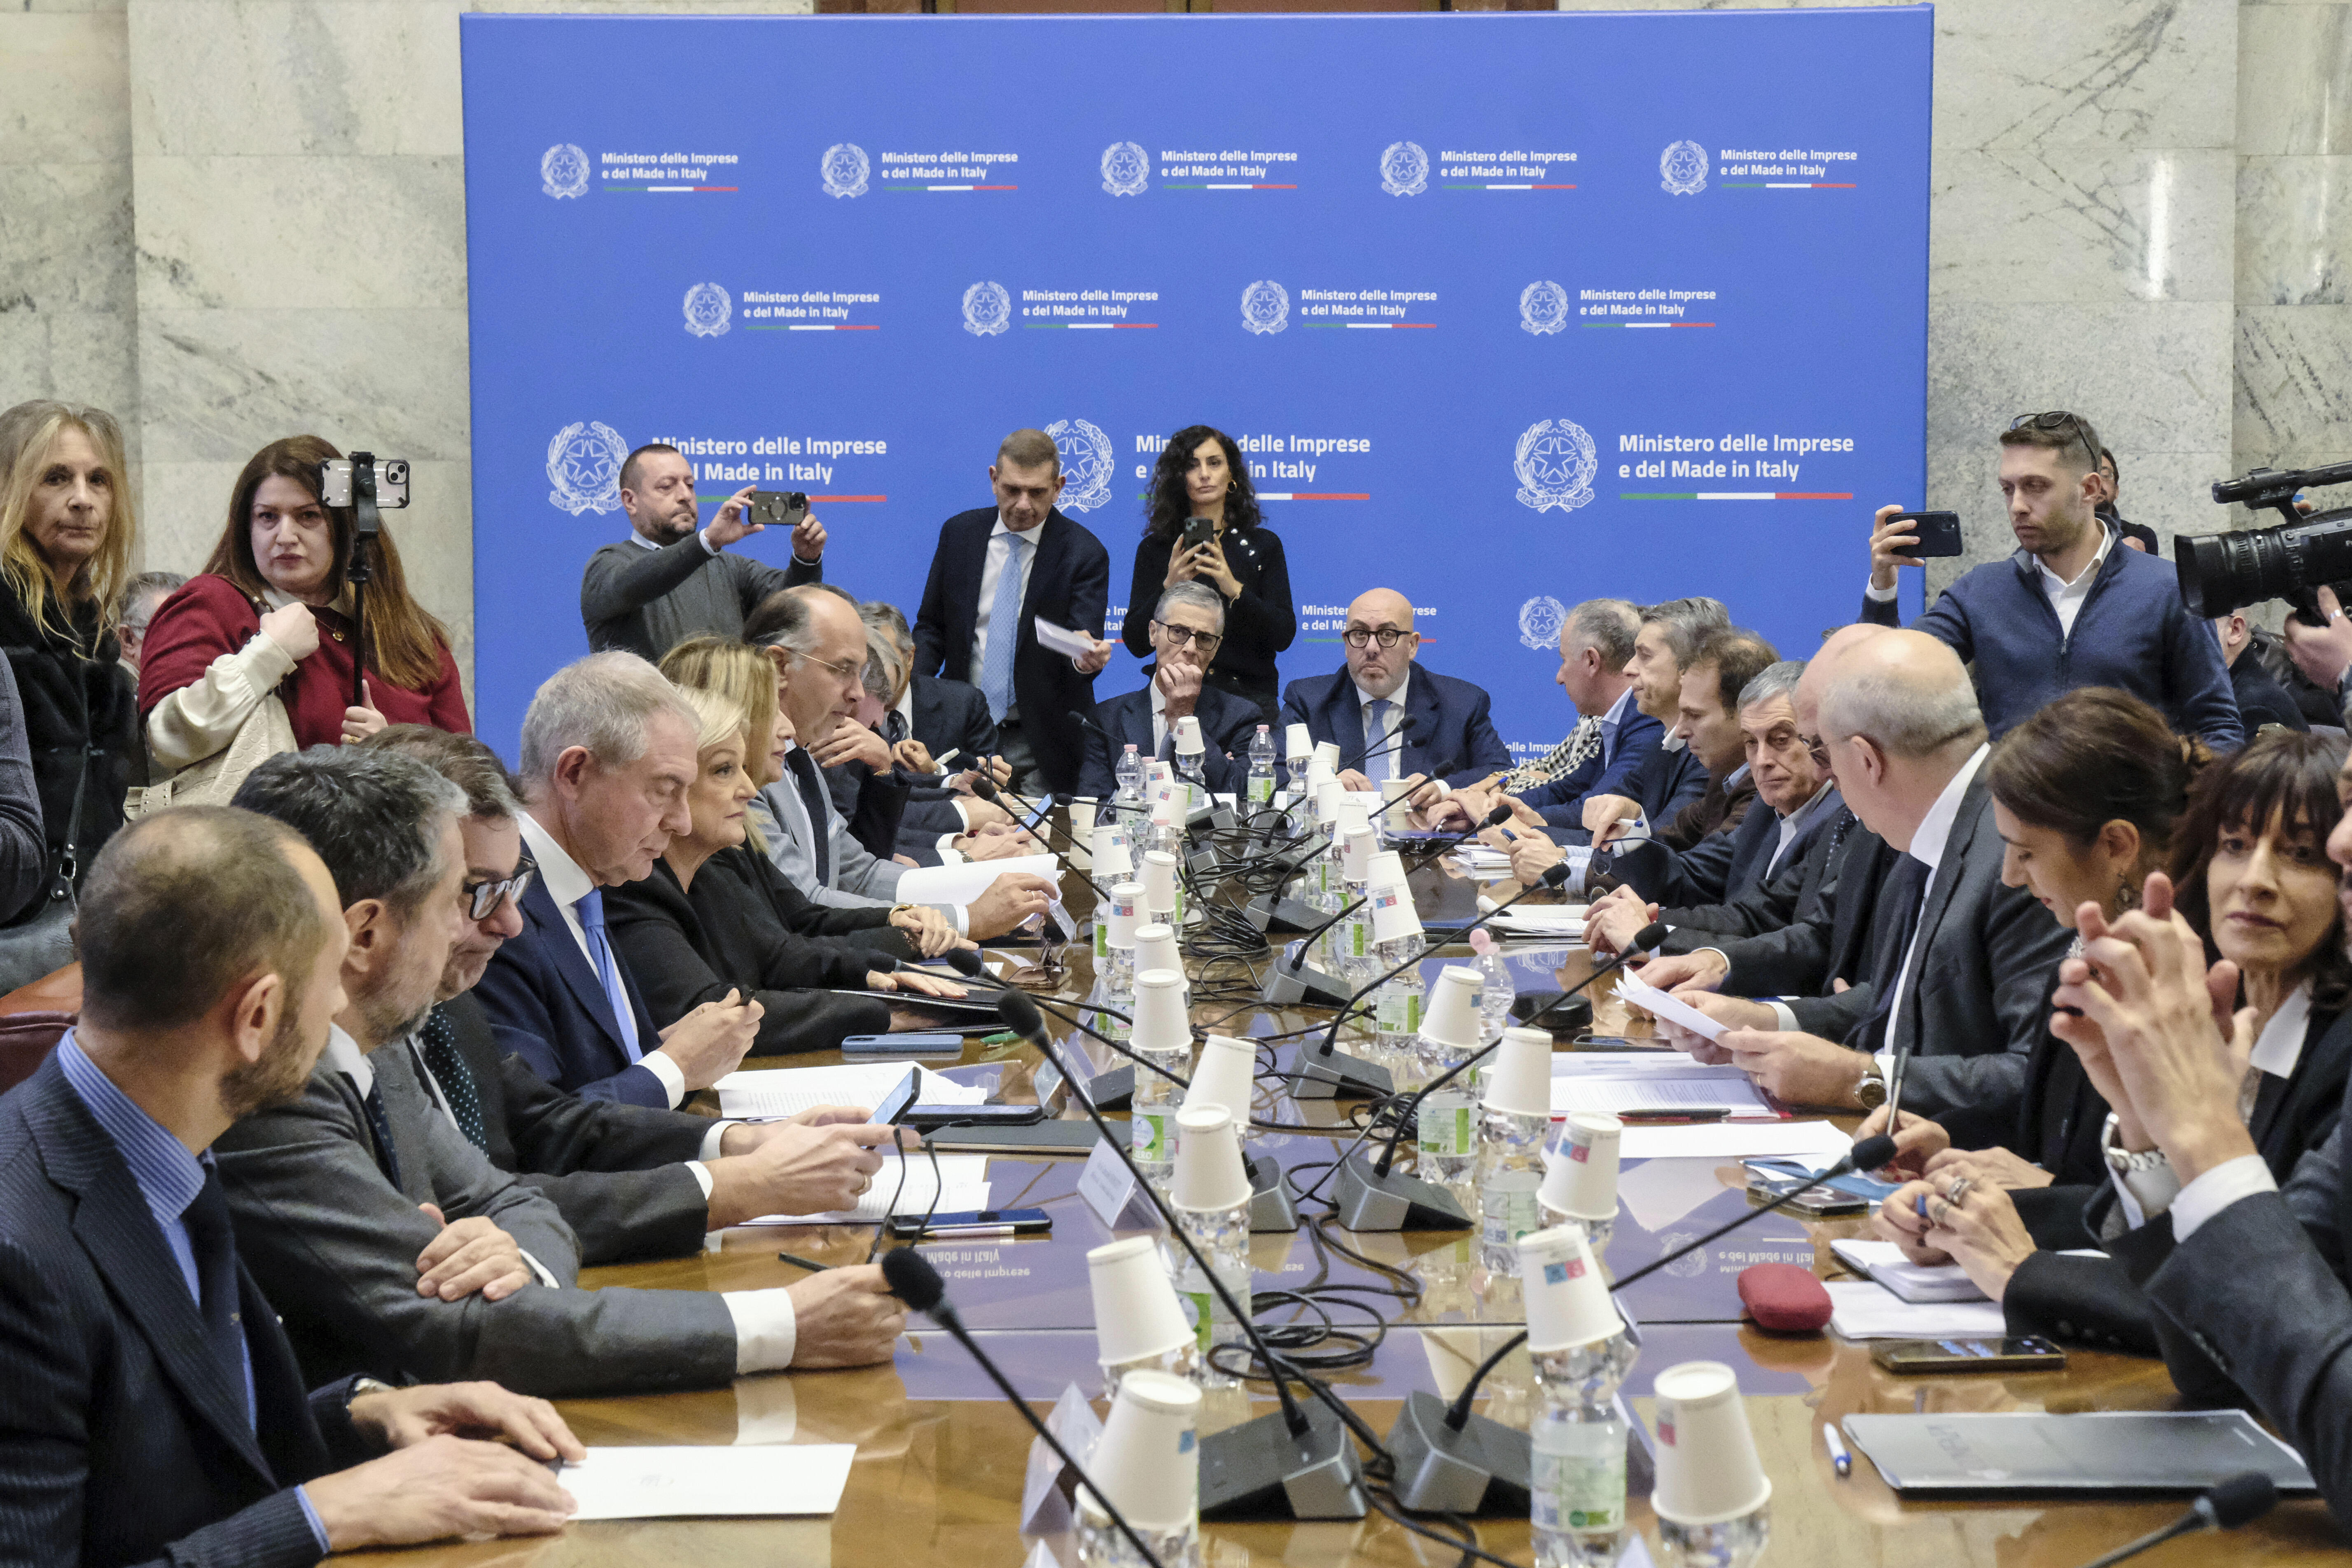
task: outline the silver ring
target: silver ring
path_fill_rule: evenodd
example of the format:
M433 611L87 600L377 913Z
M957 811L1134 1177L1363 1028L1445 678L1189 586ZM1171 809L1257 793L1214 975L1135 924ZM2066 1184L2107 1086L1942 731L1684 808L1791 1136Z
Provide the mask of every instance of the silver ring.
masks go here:
M1932 1217L1933 1223L1937 1228L1946 1227L1950 1210L1950 1205L1948 1200L1938 1199L1935 1205Z
M1947 1190L1945 1195L1946 1202L1956 1206L1963 1202L1966 1194L1972 1187L1973 1182L1971 1177L1965 1175L1956 1179Z

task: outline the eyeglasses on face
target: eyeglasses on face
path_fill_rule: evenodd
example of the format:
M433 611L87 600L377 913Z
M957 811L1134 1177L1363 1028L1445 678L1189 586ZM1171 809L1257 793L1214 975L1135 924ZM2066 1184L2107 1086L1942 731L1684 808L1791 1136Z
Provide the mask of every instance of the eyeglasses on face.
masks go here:
M460 889L461 896L468 900L469 919L478 922L488 919L509 898L519 902L533 881L538 868L527 857L520 860L514 874L504 879L468 883Z
M1197 644L1204 653L1213 650L1223 640L1221 634L1213 634L1160 621L1155 619L1150 624L1163 634L1172 646L1181 647L1190 644Z
M792 658L816 665L833 672L845 683L862 686L864 668L862 659L856 666L849 666L819 658L814 656L786 648L785 650Z
M1375 639L1383 649L1393 648L1401 639L1414 636L1412 632L1386 627L1376 630L1351 626L1343 634L1343 639L1349 647L1360 649Z

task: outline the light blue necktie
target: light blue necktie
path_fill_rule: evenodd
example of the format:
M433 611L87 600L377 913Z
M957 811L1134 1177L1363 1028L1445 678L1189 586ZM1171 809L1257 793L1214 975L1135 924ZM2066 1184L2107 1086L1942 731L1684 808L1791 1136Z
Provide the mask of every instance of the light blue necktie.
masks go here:
M1399 776L1397 751L1388 744L1387 717L1394 704L1388 699L1376 699L1366 705L1365 742L1367 759L1365 775L1373 784Z
M1020 631L1019 621L1023 594L1021 563L1027 541L1015 532L1003 535L1007 546L992 607L988 641L979 683L994 720L1001 721L1014 703L1013 668Z
M643 1057L630 999L623 984L606 931L601 889L593 889L574 904L600 983L615 1018L618 1035L632 1063Z

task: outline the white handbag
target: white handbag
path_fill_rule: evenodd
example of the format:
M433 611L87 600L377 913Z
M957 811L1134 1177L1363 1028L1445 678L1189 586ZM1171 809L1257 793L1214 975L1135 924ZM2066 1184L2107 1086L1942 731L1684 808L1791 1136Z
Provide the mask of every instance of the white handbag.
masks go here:
M174 805L227 805L246 777L272 754L299 750L285 705L273 692L266 696L221 750L185 767L163 783L128 791L125 805L126 816L132 821Z

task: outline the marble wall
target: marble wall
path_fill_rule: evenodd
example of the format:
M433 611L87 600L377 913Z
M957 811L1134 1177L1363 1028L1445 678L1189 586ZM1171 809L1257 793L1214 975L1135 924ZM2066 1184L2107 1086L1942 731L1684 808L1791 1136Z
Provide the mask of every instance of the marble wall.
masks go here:
M807 12L800 0L0 0L0 406L27 395L63 395L112 405L135 427L150 564L191 568L215 536L229 477L261 441L302 427L406 454L416 463L415 506L394 524L419 595L452 626L469 669L472 619L465 258L457 16L465 10ZM2352 175L2352 4L2269 4L2252 0L1945 0L1937 9L1926 503L1962 512L1972 561L2008 553L1992 437L2016 412L2066 405L2095 418L2125 464L2124 510L2168 535L2227 521L2203 496L2210 480L2259 461L2300 464L2352 458L2352 306L2338 250ZM1867 508L1856 514L1856 581Z

